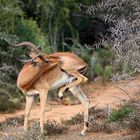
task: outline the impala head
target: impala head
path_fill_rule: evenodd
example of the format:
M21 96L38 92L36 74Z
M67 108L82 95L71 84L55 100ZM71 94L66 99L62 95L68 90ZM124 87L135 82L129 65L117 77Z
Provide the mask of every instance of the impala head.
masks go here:
M18 60L24 63L24 64L28 63L32 63L35 62L36 59L40 57L40 54L37 54L34 58L27 60L22 60L17 58L17 60ZM46 62L47 64L47 61Z
M28 47L30 50L31 53L32 51L34 55L32 59L27 60L23 60L17 59L20 61L24 63L30 63L34 62L37 58L40 58L43 62L47 63L50 61L45 57L44 57L43 53L39 50L37 46L30 42L24 42L14 45L9 43L8 41L4 40L7 44L13 47L24 46ZM28 52L29 56L32 56L29 54Z

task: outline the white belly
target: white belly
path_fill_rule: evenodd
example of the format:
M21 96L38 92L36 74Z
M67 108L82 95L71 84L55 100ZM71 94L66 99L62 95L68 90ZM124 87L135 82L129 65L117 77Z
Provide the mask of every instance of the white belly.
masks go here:
M62 77L60 79L53 83L53 85L51 85L50 90L56 89L61 87L67 84L70 78L68 74L64 72L63 71Z
M49 90L57 89L62 87L69 83L70 83L76 78L72 76L71 76L68 74L64 72L63 73L60 79L55 82L51 85L50 86ZM27 94L28 95L32 96L33 95L39 94L39 92L37 90L33 89L32 89L28 91Z

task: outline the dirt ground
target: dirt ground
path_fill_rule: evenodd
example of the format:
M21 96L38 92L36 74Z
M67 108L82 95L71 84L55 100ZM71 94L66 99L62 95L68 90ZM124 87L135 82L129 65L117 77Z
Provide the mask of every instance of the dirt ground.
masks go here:
M77 131L73 133L69 134L62 135L56 136L52 136L47 138L50 140L140 140L138 139L134 136L134 132L133 135L131 132L130 135L128 129L127 131L121 132L117 132L109 134L103 133L88 133L84 136L81 136L79 135L80 131Z
M130 100L130 98L136 98L139 94L140 96L140 77L137 77L137 78L125 81L116 82L102 83L100 80L95 82L88 83L84 85L81 86L83 90L90 100L90 106L95 106L98 108L104 108L108 106L112 108L116 108L123 100ZM82 137L78 134L80 134L80 129L77 130L77 131L62 135L49 137L49 140L128 140L133 138L133 133L132 135L129 131L117 132L112 134L100 133L87 133L86 136ZM68 106L60 104L61 103L53 102L49 101L47 105L45 116L45 121L49 120L53 120L58 121L70 119L70 118L78 113L83 111L83 108L81 104L74 105ZM34 104L30 115L30 120L40 121L39 120L39 115L40 109L39 105ZM11 117L18 117L22 115L24 115L24 110L21 110L11 114L0 114L0 120L1 122L5 120L6 118Z

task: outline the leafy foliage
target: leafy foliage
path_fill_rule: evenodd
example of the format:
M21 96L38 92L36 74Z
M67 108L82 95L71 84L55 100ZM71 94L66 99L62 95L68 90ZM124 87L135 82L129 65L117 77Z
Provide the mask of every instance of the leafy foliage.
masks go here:
M38 26L36 21L31 19L27 19L23 20L19 20L19 21L15 27L16 28L15 31L16 35L19 37L19 41L21 42L24 41L28 41L33 43L37 45L39 45L43 48L46 45L45 38L42 32L41 33L41 29Z
M131 112L132 114L133 109L132 106L125 106L116 111L113 111L108 118L109 123L110 122L114 122L118 121L122 122L126 116L128 116Z
M113 74L112 66L107 66L109 65L105 66L104 73L103 78L104 76L105 81L106 80L112 79L111 78Z
M57 51L59 46L61 48L62 43L61 45L60 41L63 42L65 38L64 39L65 34L71 34L74 38L76 34L76 30L73 27L70 21L70 15L73 9L74 12L76 8L77 10L77 7L75 3L75 0L61 0L61 2L59 1L60 2L53 0L46 1L42 0L39 0L37 3L38 7L40 7L41 11L40 9L41 15L41 19L40 24L43 29L47 30L48 39L53 51Z
M103 74L103 70L100 64L98 64L100 63L96 64L95 68L95 72L97 76L99 76Z
M87 76L88 74L88 78L89 76L91 80L95 77L98 76L102 76L105 80L109 80L112 76L113 74L113 70L111 64L110 66L111 58L111 54L110 50L106 49L102 49L98 50L95 50L94 54L90 57L88 54L89 58L88 60L89 68Z
M0 32L13 33L14 33L16 22L16 18L17 20L18 16L21 17L23 16L23 12L19 6L20 0L16 0L12 1L8 0L4 1L6 0L1 0L0 3Z

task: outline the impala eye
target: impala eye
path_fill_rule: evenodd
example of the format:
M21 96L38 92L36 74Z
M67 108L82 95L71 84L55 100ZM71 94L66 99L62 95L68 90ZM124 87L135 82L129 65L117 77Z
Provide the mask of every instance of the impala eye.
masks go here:
M30 63L34 66L33 67L39 66L39 62L35 61L34 61Z

